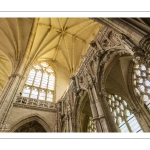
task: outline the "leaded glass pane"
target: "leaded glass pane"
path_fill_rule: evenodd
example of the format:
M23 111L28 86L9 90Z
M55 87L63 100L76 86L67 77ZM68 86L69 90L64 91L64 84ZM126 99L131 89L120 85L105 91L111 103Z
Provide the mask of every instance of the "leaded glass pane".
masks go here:
M27 85L32 85L33 84L34 76L35 78L35 73L36 73L34 69L32 69L29 74L28 77L27 81L26 82Z
M150 81L146 79L145 81L145 85L148 86L150 86Z
M39 92L39 100L45 100L45 98L46 94L44 90L43 90Z
M133 85L135 90L136 96L137 94L141 97L140 99L144 101L147 106L146 100L147 101L150 99L147 97L150 97L150 67L148 67L143 64L140 64L139 62L138 66L136 63L134 66L134 70L135 74L133 76L133 82L134 80ZM136 73L139 76L135 76ZM147 108L149 109L148 106ZM149 111L150 113L150 110Z
M23 90L22 96L25 97L29 97L30 92L30 88L29 87L25 87Z
M41 62L42 67L48 67L48 64L45 62Z
M48 89L53 90L54 88L54 76L51 74L49 78L49 80Z
M122 97L115 94L116 95L111 94L113 95L108 94L109 96L107 97L107 101L110 108L111 113L113 109L113 113L112 114L114 118L114 121L118 126L121 132L142 132L142 130L138 122L135 117L131 112L127 103ZM114 105L114 103L116 104L118 105Z
M37 87L41 86L40 85L42 74L41 70L40 72L39 70L36 74L35 80L33 85Z
M34 68L40 70L42 68L38 65L34 66Z
M43 88L47 88L48 80L48 74L46 73L44 73L42 79L41 87Z
M139 76L141 76L141 71L140 70L136 70L136 74Z
M38 90L36 89L32 89L30 98L37 99L38 94Z
M53 97L53 95L50 91L47 95L47 101L52 101Z

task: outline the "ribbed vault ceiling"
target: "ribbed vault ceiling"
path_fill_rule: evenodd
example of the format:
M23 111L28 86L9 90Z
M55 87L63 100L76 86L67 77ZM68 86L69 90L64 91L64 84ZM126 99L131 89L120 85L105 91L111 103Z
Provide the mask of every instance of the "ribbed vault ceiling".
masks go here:
M14 65L22 59L25 55L25 53L28 53L28 57L31 62L31 60L35 63L38 61L45 60L49 61L54 64L55 68L53 69L57 69L57 67L63 68L70 76L74 74L80 63L82 57L86 52L88 50L89 44L94 38L100 28L100 24L90 19L86 18L38 18L34 19L30 18L0 18L0 51L5 52L10 59L13 64ZM7 80L7 78L10 74L11 70L10 65L8 62L3 65L7 58L0 52L0 69L4 71L0 71L0 91ZM36 20L36 28L34 28L35 35L31 37L33 33L33 25Z
M0 92L2 90L3 86L4 86L6 81L7 81L11 71L11 66L9 61L7 57L6 59L6 56L0 52Z
M21 18L0 18L0 91L1 91L8 79L8 78L12 72L13 73L14 70L16 65L23 57L26 51L26 49L33 22L33 19ZM7 56L7 57L5 56L6 54ZM10 64L11 63L13 64Z
M60 65L71 75L74 73L78 66L80 62L81 58L86 52L89 46L90 41L93 40L94 37L98 31L100 26L101 25L87 18L41 18L39 21L36 34L35 36L33 45L31 50L36 58L37 59L47 59L58 65Z

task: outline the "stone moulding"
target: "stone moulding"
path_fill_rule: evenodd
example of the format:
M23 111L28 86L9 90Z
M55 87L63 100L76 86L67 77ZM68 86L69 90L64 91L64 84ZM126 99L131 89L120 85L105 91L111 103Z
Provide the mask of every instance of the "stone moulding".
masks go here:
M56 104L55 104L51 102L39 100L27 98L19 96L18 96L16 100L13 104L13 106L21 107L26 108L39 110L46 111L52 111L56 112Z

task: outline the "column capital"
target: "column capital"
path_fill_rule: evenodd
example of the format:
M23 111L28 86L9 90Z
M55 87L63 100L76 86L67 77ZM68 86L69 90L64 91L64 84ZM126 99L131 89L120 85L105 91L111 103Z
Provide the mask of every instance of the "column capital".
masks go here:
M15 74L11 74L8 78L8 79L17 77L18 75L19 78L23 78L25 77L17 73L13 73Z

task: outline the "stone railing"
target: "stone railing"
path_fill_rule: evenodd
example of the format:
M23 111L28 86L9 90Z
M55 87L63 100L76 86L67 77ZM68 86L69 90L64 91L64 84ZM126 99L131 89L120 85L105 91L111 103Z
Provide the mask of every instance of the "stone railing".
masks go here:
M16 100L13 105L15 106L26 107L33 109L48 110L56 110L56 104L52 102L40 100L28 98L24 97L18 96Z

